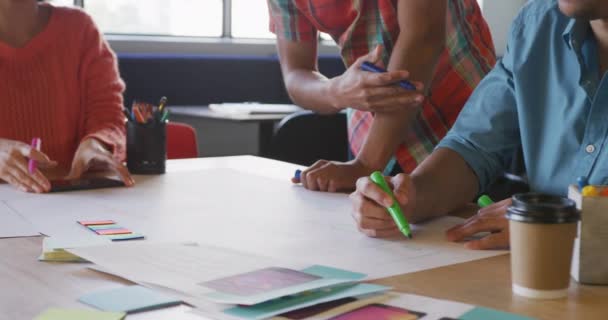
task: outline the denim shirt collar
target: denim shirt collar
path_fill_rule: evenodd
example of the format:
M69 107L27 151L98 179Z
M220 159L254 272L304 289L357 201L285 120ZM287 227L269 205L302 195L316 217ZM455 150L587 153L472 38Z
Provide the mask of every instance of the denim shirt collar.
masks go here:
M587 39L589 35L590 31L590 26L588 20L579 20L572 18L564 31L562 35L567 47L576 51L580 50L583 44Z

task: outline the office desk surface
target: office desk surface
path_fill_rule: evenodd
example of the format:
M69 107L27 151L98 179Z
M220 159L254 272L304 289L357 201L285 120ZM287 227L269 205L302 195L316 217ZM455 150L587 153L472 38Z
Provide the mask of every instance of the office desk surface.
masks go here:
M537 301L521 298L511 294L509 255L496 257L383 279L373 282L391 286L399 291L483 306L544 319L605 319L608 312L608 287L585 286L572 283L568 299ZM30 238L0 239L0 252L3 256L0 260L0 319L30 319L50 307L84 307L76 300L83 294L128 284L126 281L87 269L88 264L42 263L35 260L41 251L42 237ZM286 170L292 170L294 165L253 157L232 157L192 160L169 161L168 172L187 171L197 169L234 167L246 169L250 167L267 176L282 177ZM160 313L158 311L133 317L126 319L151 319ZM176 309L176 314L163 317L169 319L192 319L186 315L182 318L178 315L184 310ZM469 215L473 212L472 208L466 208L454 214L461 216Z

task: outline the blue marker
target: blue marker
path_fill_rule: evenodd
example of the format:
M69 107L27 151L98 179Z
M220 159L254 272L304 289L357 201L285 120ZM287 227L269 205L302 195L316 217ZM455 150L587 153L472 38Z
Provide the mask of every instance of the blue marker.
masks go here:
M583 191L582 190L585 186L589 185L589 183L587 177L581 176L582 177L578 177L577 182L579 189L579 190Z
M296 170L294 175L294 179L299 180L297 181L301 180L301 175L302 171L298 169L299 170Z
M370 72L379 73L383 73L387 72L387 71L369 62L364 62L361 66L361 70ZM401 87L407 90L410 90L415 91L416 87L410 82L406 80L402 80L397 83L397 84Z

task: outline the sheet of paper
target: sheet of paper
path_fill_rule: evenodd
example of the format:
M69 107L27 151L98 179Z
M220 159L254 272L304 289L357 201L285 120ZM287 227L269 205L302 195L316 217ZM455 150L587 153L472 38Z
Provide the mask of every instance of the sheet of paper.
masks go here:
M0 238L26 237L35 236L40 236L40 234L34 226L17 213L11 210L4 202L0 201Z
M201 315L196 314L192 312L192 307L184 305L180 305L180 306L164 309L147 312L143 312L129 315L127 320L215 320L215 319Z
M107 312L103 312L91 310L69 309L51 308L35 318L34 320L84 320L82 319L91 320L121 320L125 318L125 313Z
M201 285L202 283L255 270L278 266L295 269L303 269L304 265L298 265L282 262L278 260L217 247L200 245L192 243L182 244L160 244L141 242L139 243L123 243L101 246L67 249L71 253L94 263L108 273L114 274L138 283L156 285L179 291L194 297L203 298L214 290Z
M140 286L128 286L99 292L95 292L87 294L79 298L79 301L103 311L107 311L133 313L138 312L169 307L178 305L182 303L180 299Z
M146 241L176 242L189 241L224 247L253 254L278 258L289 261L299 261L304 257L309 262L368 274L371 279L412 272L499 255L505 251L474 251L465 249L462 244L446 242L444 231L463 219L448 217L413 226L414 239L372 239L358 232L351 216L351 205L347 195L312 192L290 182L291 173L281 180L230 169L211 169L176 172L158 176L137 177L137 185L133 188L100 190L14 199L6 202L16 211L34 224L39 231L51 235L67 235L73 238L91 232L77 224L78 220L93 220L110 219L124 227L146 235Z

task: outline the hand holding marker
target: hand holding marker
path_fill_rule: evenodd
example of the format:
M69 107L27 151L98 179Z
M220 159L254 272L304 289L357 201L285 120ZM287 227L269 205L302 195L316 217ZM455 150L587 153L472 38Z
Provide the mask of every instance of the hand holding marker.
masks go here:
M379 73L383 73L387 72L386 70L379 67L369 62L364 62L361 66L361 70L370 72ZM406 80L402 80L396 83L404 89L409 90L415 91L416 87L410 82Z
M412 237L410 226L402 211L399 203L396 199L393 193L387 184L385 179L382 173L377 171L371 174L370 179L386 193L393 199L393 203L387 210L395 222L399 230L407 237L411 239Z
M37 168L37 161L32 159L29 159L28 164L28 170L30 174L34 174L36 172ZM41 147L41 138L37 138L37 137L32 139L31 146L34 149L38 151L40 151Z
M387 208L387 210L395 222L399 230L407 237L411 239L412 237L410 226L401 209L400 205L396 199L393 193L389 187L386 183L384 177L381 173L376 171L369 178L386 193L390 195L393 201L392 207ZM292 179L293 182L300 183L302 170L296 170Z
M486 195L483 195L478 198L477 203L480 208L483 208L488 206L494 203L494 202L490 197Z
M387 72L386 70L377 66L370 62L365 61L367 62L363 62L360 68L364 71L376 73L383 73ZM410 82L406 80L402 80L396 83L404 89L413 91L417 90L415 86ZM301 176L302 170L296 170L293 179L292 177L292 182L297 183L301 183Z

